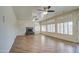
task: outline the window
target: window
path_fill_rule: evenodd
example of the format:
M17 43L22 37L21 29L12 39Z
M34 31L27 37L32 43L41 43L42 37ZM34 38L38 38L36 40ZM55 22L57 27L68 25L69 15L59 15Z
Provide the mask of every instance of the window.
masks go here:
M62 34L73 35L73 22L71 21L67 21L69 22L65 22L57 23L57 29L57 33ZM47 32L55 32L55 26L56 26L53 22L53 25L52 23L48 23L47 26L47 28L45 24L42 25L42 31L44 31L44 33L47 29Z
M60 23L58 23L57 26L57 32L60 33Z
M64 25L64 34L68 34L68 22L65 22Z
M51 24L48 24L47 27L47 32L51 32Z
M63 23L60 23L60 33L63 34Z
M73 24L70 20L70 22L65 22L64 25L64 34L67 34L72 35L73 33Z
M57 24L57 31L59 34L59 24Z
M44 28L42 24L42 31L44 31Z
M36 32L40 32L40 24L36 22L35 24L34 31Z
M72 22L68 22L68 34L71 35L73 34L73 26Z
M53 24L51 24L51 32L53 32Z
M45 33L46 29L46 25L42 25L42 31L44 31Z
M55 24L51 24L51 32L55 32Z
M48 24L47 27L47 31L50 32L55 32L55 24Z

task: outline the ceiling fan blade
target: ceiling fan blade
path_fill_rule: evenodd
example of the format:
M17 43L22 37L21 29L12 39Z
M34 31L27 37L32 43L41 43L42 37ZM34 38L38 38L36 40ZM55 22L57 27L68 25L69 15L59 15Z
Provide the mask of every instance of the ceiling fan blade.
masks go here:
M56 12L53 10L49 10L46 12Z
M39 11L43 11L45 10L37 9Z
M52 8L50 7L52 6L48 6L48 9Z

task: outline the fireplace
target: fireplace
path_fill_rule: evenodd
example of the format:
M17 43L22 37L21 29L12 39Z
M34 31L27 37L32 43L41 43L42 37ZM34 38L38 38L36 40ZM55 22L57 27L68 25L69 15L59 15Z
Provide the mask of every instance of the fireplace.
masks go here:
M33 35L34 34L33 27L26 27L26 30L25 35Z

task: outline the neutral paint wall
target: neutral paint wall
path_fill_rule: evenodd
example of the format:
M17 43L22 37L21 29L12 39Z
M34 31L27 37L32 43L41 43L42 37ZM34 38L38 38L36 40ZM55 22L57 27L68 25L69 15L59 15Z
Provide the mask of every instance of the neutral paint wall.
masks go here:
M26 20L28 19L24 20L18 20L17 25L18 23L18 35L24 35L26 31L26 27L34 27L34 22L31 20Z
M62 14L63 15L56 16L46 20L46 21L42 21L41 24L46 23L44 22L51 20L55 20L54 24L55 22L55 24L60 22L64 22L72 20L73 24L73 35L72 35L58 34L57 31L57 26L55 26L56 30L56 32L55 33L45 32L40 32L43 34L54 37L62 39L69 41L75 42L79 42L78 35L78 24L79 18L78 20L79 16L79 9L77 10L75 10L71 12ZM69 17L70 17L70 18L69 19ZM61 18L62 18L62 19L61 20ZM53 23L53 22L52 21L52 23Z
M16 18L14 13L12 7L8 6L4 7L0 7L0 52L9 52L13 43L15 38L16 38L17 32L16 22ZM2 17L5 16L5 18ZM4 19L4 20L3 21L3 19Z

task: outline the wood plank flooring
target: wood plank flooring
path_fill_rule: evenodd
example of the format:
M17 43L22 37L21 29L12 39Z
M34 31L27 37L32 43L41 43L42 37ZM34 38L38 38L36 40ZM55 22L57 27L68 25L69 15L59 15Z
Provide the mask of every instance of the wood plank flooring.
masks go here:
M70 42L64 41L63 40L50 37L39 34L40 35L35 35L21 36L17 36L15 41L10 51L10 53L74 53L79 52L79 44L74 43Z

